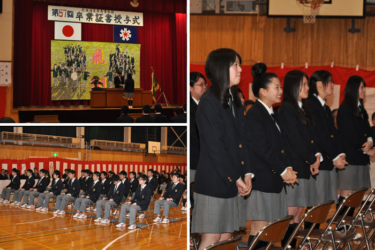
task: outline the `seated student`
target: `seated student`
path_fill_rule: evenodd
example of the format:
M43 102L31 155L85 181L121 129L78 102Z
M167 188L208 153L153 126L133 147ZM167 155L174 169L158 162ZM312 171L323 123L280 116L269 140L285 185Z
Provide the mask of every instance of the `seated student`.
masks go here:
M32 209L36 206L34 206L35 197L37 197L46 190L46 189L50 182L50 178L45 177L48 173L48 171L44 169L41 169L39 173L40 178L35 186L36 187L29 190L30 191L25 191L23 199L23 203L24 203L21 207L23 208Z
M8 177L5 171L7 170L2 169L0 177L0 180L7 180L8 178Z
M24 184L20 189L15 191L12 200L14 201L13 205L17 206L21 203L24 192L29 190L33 187L35 183L35 179L33 177L33 172L31 169L27 169L26 172L27 178Z
M73 217L75 218L84 219L88 217L85 213L86 208L88 204L95 203L98 199L102 191L102 186L100 181L99 180L100 176L100 172L94 172L93 177L93 182L90 186L87 192L83 193L85 194L81 196L81 198L76 199L75 202L74 208L75 210L76 208L77 212Z
M86 174L86 170L84 169L82 170L81 171L81 177L78 179L80 183L81 189L84 185L84 182L86 177L85 172Z
M116 122L119 123L134 123L134 118L132 118L132 117L128 115L129 109L129 107L127 106L123 106L121 109L122 115L116 119Z
M80 190L80 183L78 179L76 179L76 173L74 170L70 170L68 175L70 179L70 181L67 187L66 193L61 193L61 195L57 196L56 200L56 204L55 208L58 209L53 213L55 214L64 215L65 213L65 208L68 200L69 201L76 201L74 200L78 197Z
M51 186L51 188L47 191L44 192L39 195L38 208L35 210L38 211L46 212L48 211L49 201L51 198L55 198L59 195L60 195L63 188L63 184L61 179L60 178L60 171L56 170L53 173L53 180Z
M155 104L155 106L154 106L156 114L153 116L155 123L165 123L167 122L167 118L166 116L161 114L162 108L163 107L159 104Z
M123 187L124 189L124 194L125 200L126 200L130 193L130 183L127 179L127 172L125 171L121 171L119 174L120 179L121 183L125 186Z
M69 170L70 169L65 169L65 174L63 176L63 180L64 178L63 183L63 189L67 189L68 182L70 182L70 180L68 176Z
M23 179L27 179L28 178L27 174L27 170L24 170L24 172L20 177L21 181Z
M81 191L79 195L81 196L82 195L86 192L87 192L93 181L93 180L90 176L91 171L87 170L84 170L84 178L82 180L81 187Z
M110 181L105 177L107 177L107 173L104 171L102 171L101 174L101 180L102 190L98 200L100 200L106 196L108 194L111 187Z
M119 220L120 223L115 227L125 227L126 225L126 214L128 210L130 214L129 222L129 226L128 229L135 229L136 227L135 223L136 219L136 212L139 211L143 210L147 210L148 207L153 193L152 189L148 186L146 185L147 177L148 176L142 175L139 179L139 185L140 185L137 190L135 196L130 202L126 202L121 208L121 212Z
M142 172L138 172L137 180L139 180L139 178L144 174Z
M174 110L174 114L175 116L170 119L170 122L173 123L186 123L187 119L184 115L182 109L178 107L175 107Z
M20 180L18 176L18 170L13 168L12 173L13 178L12 178L10 183L3 189L1 196L2 200L0 200L0 203L8 204L9 202L10 197L11 193L12 193L19 189L20 185Z
M169 218L168 220L169 213L169 209L172 207L177 207L181 198L181 197L185 190L185 186L179 181L179 174L172 174L172 180L173 184L169 186L170 187L166 190L161 198L155 202L154 210L154 214L158 215L157 216L157 218L153 221L156 222L169 223ZM163 221L161 220L160 211L161 206L165 207L163 213L164 217Z
M36 168L34 168L34 176L33 174L34 179L40 179L40 174L39 176L38 169Z
M68 174L69 170L67 169L66 168L62 177L63 180L64 178L64 180L68 178Z
M97 218L94 222L100 222L104 224L109 222L110 210L112 206L119 206L122 198L124 194L124 190L123 185L117 175L114 175L112 179L113 183L109 192L108 195L101 200L96 202L96 212ZM102 217L103 217L102 212L102 207L105 206L105 214L103 220Z
M134 171L130 172L129 177L130 175L130 181L129 179L130 185L130 195L131 195L133 199L134 197L134 196L139 184L138 179L134 178L136 177L136 174Z
M144 105L142 109L142 114L144 114L136 119L136 123L153 123L155 122L154 118L150 116L151 111L151 107L148 105Z
M158 185L158 180L155 178L153 178L154 173L153 169L149 169L147 173L148 179L147 183L149 187L150 187L153 192L155 191Z
M108 180L112 186L113 183L111 182L113 182L112 179L114 175L115 174L111 171L109 171L108 174Z

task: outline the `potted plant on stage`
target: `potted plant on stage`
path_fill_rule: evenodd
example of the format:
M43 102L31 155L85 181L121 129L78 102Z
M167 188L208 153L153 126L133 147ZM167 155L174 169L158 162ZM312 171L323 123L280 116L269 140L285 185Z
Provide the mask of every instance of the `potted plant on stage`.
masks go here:
M94 77L90 80L92 80L92 84L94 84L94 88L91 89L94 91L101 90L103 89L97 86L100 85L103 87L104 86L102 82L101 83L98 76L92 76Z

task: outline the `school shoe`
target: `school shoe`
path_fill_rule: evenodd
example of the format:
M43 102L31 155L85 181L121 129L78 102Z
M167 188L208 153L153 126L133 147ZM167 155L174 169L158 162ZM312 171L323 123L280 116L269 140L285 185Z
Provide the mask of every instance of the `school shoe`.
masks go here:
M34 205L31 205L27 206L27 209L34 209L36 207Z
M126 225L127 224L121 223L120 223L115 226L118 228L124 228Z
M92 210L94 211L95 212L96 212L96 208Z
M93 221L95 222L101 222L102 220L102 218L98 218Z
M136 229L136 225L131 225L127 228L131 230L132 230Z
M187 208L186 207L182 207L181 210L182 211L187 211Z
M6 200L2 203L7 204L9 204L9 202L10 201Z
M364 236L362 234L358 233L357 233L353 239L354 240L358 240L362 238Z
M44 208L40 211L47 212L48 212L48 208Z
M160 217L158 217L152 221L156 222L161 222L162 221Z
M65 215L65 211L61 211L57 214L61 215Z
M103 224L109 224L110 223L109 219L105 219L100 222Z
M81 214L80 213L76 213L73 217L74 218L78 218Z
M20 207L23 208L25 208L29 205L25 204L24 204Z
M146 216L144 214L140 214L138 217L138 219L142 219ZM130 215L129 214L129 216L130 216Z
M162 222L164 224L168 224L169 223L169 219L165 218L164 218Z
M57 210L53 212L53 214L57 214L61 211L59 210Z
M82 219L86 219L87 217L87 215L86 214L82 214L77 218Z
M36 211L40 211L44 208L40 207L36 209Z
M116 215L120 212L117 210L113 212L113 215Z

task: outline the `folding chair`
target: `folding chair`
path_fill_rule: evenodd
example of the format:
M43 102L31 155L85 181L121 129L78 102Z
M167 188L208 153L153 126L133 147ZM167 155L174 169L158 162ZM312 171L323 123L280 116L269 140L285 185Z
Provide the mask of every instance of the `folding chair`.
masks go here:
M54 203L55 205L55 207L53 208L48 208L48 211L53 211L57 210L56 207L56 198L50 198L49 203Z
M206 248L206 250L213 249L215 248L218 249L222 246L224 246L226 249L227 247L226 245L233 243L242 239L244 237L237 235L239 236L233 236L231 239L224 241L219 242L215 244L211 245Z
M169 222L177 222L181 220L176 218L177 216L177 212L179 209L179 207L183 198L182 195L179 201L179 202L175 208L175 213L172 219L171 217L169 220Z
M143 211L142 210L138 211L137 212L139 216L140 213L144 213L145 217L144 215L143 221L146 222L146 224L143 223L137 224L136 225L137 228L143 228L149 226L148 222L147 224L147 219L146 218L154 216L152 215L148 215L149 212L153 213L153 208L152 210L151 205L154 199L155 199L154 196L152 196L150 202L150 203L147 209ZM136 218L138 217L137 215ZM140 218L139 221L140 223Z
M72 201L67 201L67 204L65 205L69 206L70 204L70 211L65 212L65 214L71 214L76 213L74 210L74 204L76 199Z
M267 250L274 244L281 241L284 237L287 230L290 222L294 217L295 216L289 215L285 217L269 223L268 225L264 227L260 230L252 241L250 245L251 246L248 246L248 242L239 242L236 249L238 250L241 248L246 248L250 250L254 249L257 244L256 244L259 240L264 242L268 242L268 244L266 248Z

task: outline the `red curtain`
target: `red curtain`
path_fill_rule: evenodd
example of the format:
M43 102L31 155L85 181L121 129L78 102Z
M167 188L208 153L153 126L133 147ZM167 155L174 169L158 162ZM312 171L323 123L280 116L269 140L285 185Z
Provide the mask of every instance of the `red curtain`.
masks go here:
M141 46L141 72L140 79L141 89L151 90L151 66L154 67L156 76L170 103L181 104L186 103L186 14L175 14L179 11L186 11L186 1L182 0L166 1L159 1L153 0L139 6L136 11L144 11L144 26L138 28L138 42ZM54 22L47 20L47 13L48 3L36 2L28 0L16 0L14 52L14 107L25 106L52 106L89 105L89 101L51 101L51 74L50 70L51 60L51 40L54 40ZM82 24L82 41L113 42L113 26L109 25L87 24ZM102 8L121 10L129 10L129 1L119 1L115 0L101 1L90 0L84 1L64 1L60 1L70 6Z
M4 117L5 116L6 106L6 99L7 87L0 87L0 118Z

